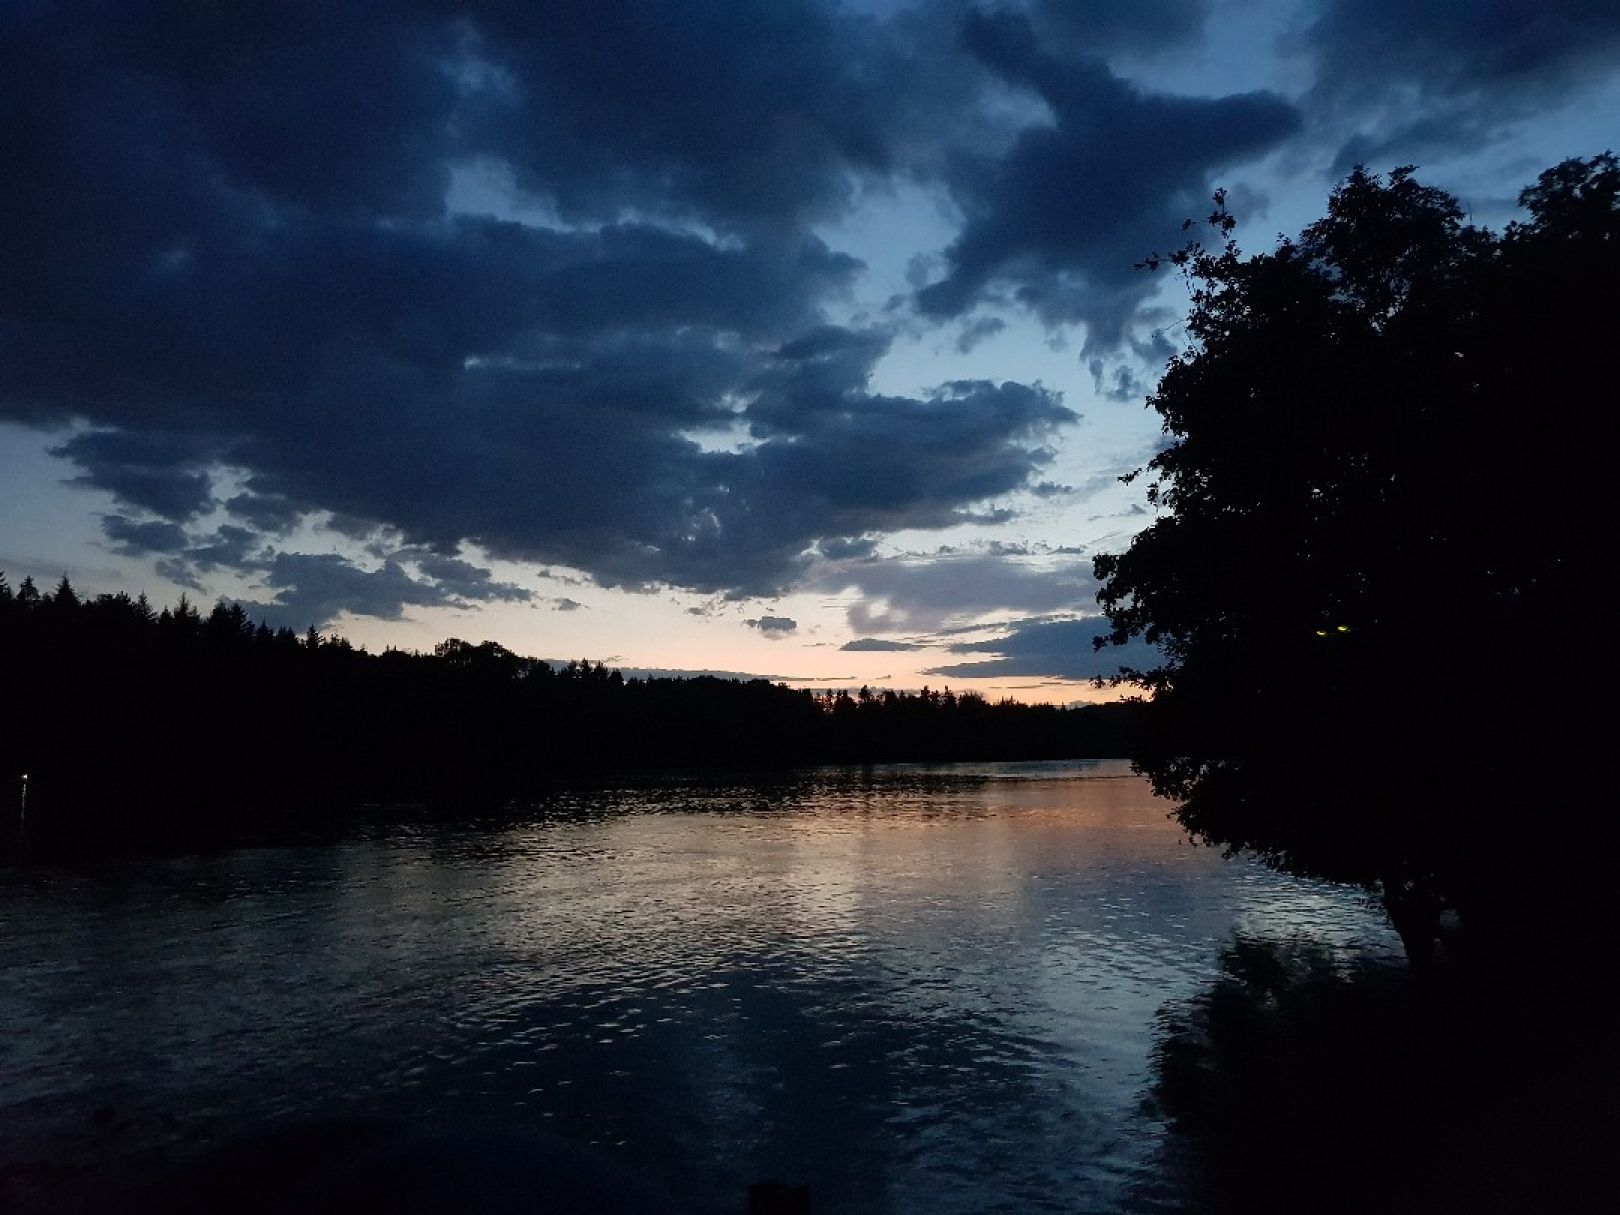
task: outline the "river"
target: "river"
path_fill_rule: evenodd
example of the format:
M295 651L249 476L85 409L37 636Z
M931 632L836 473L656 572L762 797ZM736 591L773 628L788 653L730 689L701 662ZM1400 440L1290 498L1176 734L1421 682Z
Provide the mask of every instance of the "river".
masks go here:
M1126 764L1109 762L827 769L729 781L691 778L562 792L542 806L489 819L371 821L334 840L67 864L13 863L0 869L0 1176L23 1209L72 1210L208 1161L275 1160L262 1184L321 1186L312 1142L340 1159L437 1161L411 1193L432 1207L431 1185L492 1186L485 1209L525 1187L590 1187L598 1169L655 1189L667 1210L744 1211L747 1186L767 1178L808 1186L816 1212L1173 1211L1179 1199L1159 1176L1165 1126L1149 1097L1160 1014L1208 985L1233 934L1298 939L1346 956L1396 954L1397 942L1359 893L1288 878L1191 844Z

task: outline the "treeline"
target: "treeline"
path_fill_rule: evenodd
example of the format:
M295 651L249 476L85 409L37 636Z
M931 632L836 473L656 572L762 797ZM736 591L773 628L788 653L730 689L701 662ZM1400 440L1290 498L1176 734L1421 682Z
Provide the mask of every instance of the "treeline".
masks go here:
M2 806L19 809L23 773L28 773L26 826L32 838L101 841L183 834L284 815L329 816L366 803L417 803L467 809L541 797L562 778L663 769L791 767L817 764L1118 756L1129 753L1136 705L1061 707L989 702L971 692L804 691L759 680L627 678L597 663L573 662L559 668L488 642L445 641L431 652L368 652L339 637L272 629L223 602L205 616L186 600L161 610L121 592L82 599L66 579L44 594L27 578L15 591L0 574L0 771L6 783Z

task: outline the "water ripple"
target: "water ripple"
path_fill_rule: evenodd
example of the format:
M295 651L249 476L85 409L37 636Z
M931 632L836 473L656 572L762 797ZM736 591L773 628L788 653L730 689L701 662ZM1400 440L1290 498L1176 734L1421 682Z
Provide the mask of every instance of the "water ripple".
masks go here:
M871 1212L1118 1209L1150 1158L1158 1127L1140 1113L1156 1011L1212 977L1217 947L1235 928L1304 934L1339 949L1391 946L1375 915L1353 894L1280 877L1186 845L1142 784L1117 765L979 765L820 772L729 783L681 782L566 793L495 824L424 823L336 845L111 862L79 871L16 868L0 875L0 1164L61 1165L102 1188L236 1134L318 1118L383 1116L413 1124L478 1125L565 1137L662 1175L697 1208L733 1209L746 1183L771 1175L811 1184L818 1209Z

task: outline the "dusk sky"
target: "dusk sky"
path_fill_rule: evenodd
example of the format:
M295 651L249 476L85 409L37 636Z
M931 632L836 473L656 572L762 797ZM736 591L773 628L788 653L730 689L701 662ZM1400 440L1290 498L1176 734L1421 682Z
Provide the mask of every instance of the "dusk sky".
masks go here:
M822 686L941 687L1062 702L1099 696L1085 680L1121 661L1095 656L1094 554L1120 550L1150 517L1143 483L1119 483L1160 441L1145 397L1183 336L1180 280L1133 267L1186 239L1180 228L1223 185L1251 251L1311 221L1349 167L1414 165L1492 228L1513 219L1515 194L1551 163L1620 145L1620 5L1608 0L1151 0L1006 4L714 0L678 2L57 3L0 0L0 570L81 589L240 602L270 624L334 630L370 647L426 648L451 635L547 658L591 657L631 671L723 671Z

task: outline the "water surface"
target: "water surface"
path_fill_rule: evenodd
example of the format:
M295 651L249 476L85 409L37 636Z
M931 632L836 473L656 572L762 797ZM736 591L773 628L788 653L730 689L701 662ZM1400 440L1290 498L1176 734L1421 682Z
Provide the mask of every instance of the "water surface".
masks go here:
M685 780L565 793L543 807L485 822L408 822L358 831L342 842L0 869L0 1157L16 1195L44 1208L67 1207L244 1137L336 1118L451 1130L472 1142L564 1141L657 1182L674 1207L739 1211L747 1184L768 1177L809 1185L817 1212L947 1212L1174 1209L1178 1199L1154 1174L1163 1128L1147 1099L1157 1013L1207 984L1233 932L1306 938L1338 951L1395 951L1395 942L1358 894L1282 877L1191 845L1122 762L821 770L728 782Z

